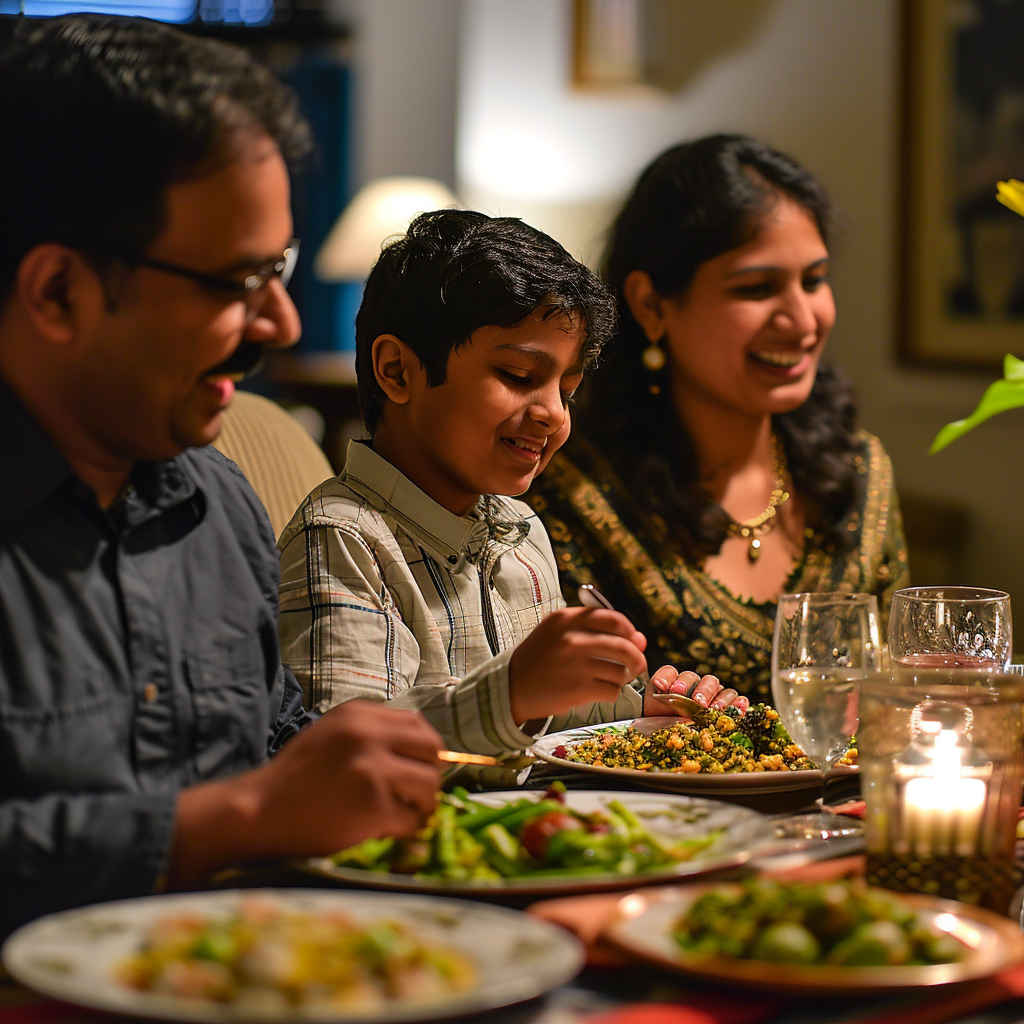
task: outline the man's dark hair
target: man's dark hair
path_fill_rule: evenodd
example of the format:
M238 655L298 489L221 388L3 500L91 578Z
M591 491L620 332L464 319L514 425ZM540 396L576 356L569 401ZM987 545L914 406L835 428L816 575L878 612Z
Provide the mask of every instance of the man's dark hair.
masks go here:
M293 166L311 147L311 135L292 94L264 67L238 47L191 36L147 19L94 15L75 15L25 21L0 53L0 296L8 294L23 256L36 245L52 241L76 248L101 268L110 257L141 255L163 228L167 186L198 177L233 158L253 135L267 135Z
M374 340L382 334L393 334L409 346L426 369L429 387L444 384L449 354L484 326L513 327L541 308L545 319L565 316L581 334L583 365L591 364L614 331L615 303L596 275L549 236L515 218L494 218L472 211L442 210L418 215L405 234L385 246L368 279L356 321L356 364L360 407L368 431L375 432L387 398L375 379L371 352Z

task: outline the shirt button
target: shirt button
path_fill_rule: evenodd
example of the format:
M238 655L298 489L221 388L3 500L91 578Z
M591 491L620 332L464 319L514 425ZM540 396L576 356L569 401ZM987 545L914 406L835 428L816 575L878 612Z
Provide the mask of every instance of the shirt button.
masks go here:
M151 681L144 686L143 694L145 701L152 703L157 699L159 691L157 685Z

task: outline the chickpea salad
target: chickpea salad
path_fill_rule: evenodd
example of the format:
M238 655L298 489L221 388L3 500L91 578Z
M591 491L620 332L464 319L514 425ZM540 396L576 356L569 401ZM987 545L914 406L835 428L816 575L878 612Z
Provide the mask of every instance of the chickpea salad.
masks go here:
M688 774L777 772L813 770L818 768L792 740L775 709L765 704L755 704L744 714L731 707L723 711L711 709L692 722L680 720L649 734L631 726L595 730L589 738L556 747L551 753L554 757L577 764L634 770Z

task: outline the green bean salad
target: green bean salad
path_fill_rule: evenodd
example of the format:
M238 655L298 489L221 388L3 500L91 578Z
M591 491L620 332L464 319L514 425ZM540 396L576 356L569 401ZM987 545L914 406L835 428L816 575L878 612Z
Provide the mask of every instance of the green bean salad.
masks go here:
M342 867L461 882L606 874L634 875L688 861L722 836L721 830L685 840L670 840L652 833L631 809L613 798L603 809L585 813L566 807L564 786L556 782L539 800L527 797L494 806L472 799L463 788L439 795L437 808L423 829L406 839L370 839L332 856L333 863Z

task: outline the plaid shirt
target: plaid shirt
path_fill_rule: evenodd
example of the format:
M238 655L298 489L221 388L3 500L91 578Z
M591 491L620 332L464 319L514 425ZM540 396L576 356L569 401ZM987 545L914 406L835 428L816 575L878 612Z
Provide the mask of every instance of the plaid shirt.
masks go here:
M507 668L513 649L547 614L563 606L556 565L544 526L525 503L486 494L471 513L460 518L444 509L364 443L352 442L343 473L320 486L303 503L278 541L281 554L280 622L282 657L303 687L307 706L322 710L354 697L392 702L396 706L419 709L454 749L493 754L529 746L536 737L523 731L511 716ZM584 706L547 721L544 730L635 717L643 713L641 693L629 685L616 702Z

